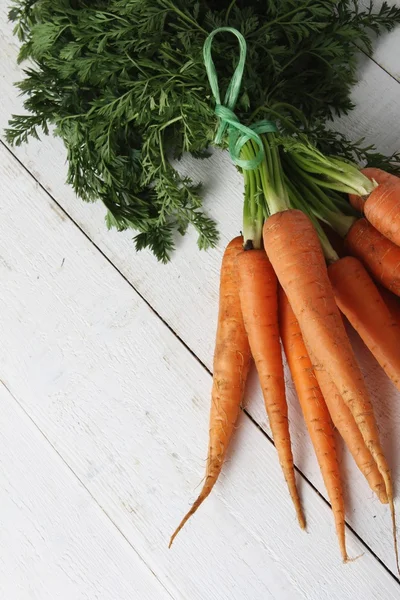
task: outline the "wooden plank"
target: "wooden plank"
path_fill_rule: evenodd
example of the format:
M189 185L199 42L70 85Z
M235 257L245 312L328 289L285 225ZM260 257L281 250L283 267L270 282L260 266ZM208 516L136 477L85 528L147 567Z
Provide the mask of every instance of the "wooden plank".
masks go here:
M118 267L195 352L207 366L211 368L214 326L204 328L204 323L214 324L216 319L219 263L223 244L210 253L198 253L193 237L189 236L183 240L172 264L166 267L156 264L150 254L135 256L128 235L105 232L102 218L103 210L99 205L89 206L76 201L70 189L62 184L64 173L64 151L54 140L48 139L45 145L34 144L19 150L18 154L41 181L49 186L51 191ZM348 129L352 134L356 128L370 139L375 137L385 152L394 150L399 135L390 124L387 115L394 114L400 105L399 86L369 60L365 67L363 80L354 95L361 100L368 98L357 110L357 120L348 120ZM219 155L216 160L202 162L192 161L185 164L196 178L207 180L212 191L206 198L210 211L219 223L223 223L222 240L224 241L236 233L240 218L240 197L241 181L226 155ZM381 510L376 516L372 507L365 512L365 498L369 496L368 488L346 457L352 481L351 502L357 509L354 514L350 513L349 521L380 557L394 568L391 547L387 543L385 516ZM291 411L297 463L311 481L324 493L319 470L304 431L293 389L289 388ZM385 437L389 440L396 435L398 419L393 419L389 409L396 400L393 390L386 405L381 404L379 391L386 380L364 351L363 365L377 401L381 426ZM9 83L18 76L11 77L8 69L16 69L9 59L2 64L5 69L4 78L5 104L12 109L16 94ZM255 394L249 394L252 400L249 409L258 422L269 431L258 389ZM377 98L382 93L388 108L380 114L377 121L370 122ZM12 46L6 46L10 56L13 51Z
M329 508L307 483L300 484L308 519L308 535L298 529L273 446L245 415L240 421L234 446L224 473L213 494L178 539L172 551L167 550L168 536L195 494L204 464L209 406L210 375L96 249L3 147L0 151L1 236L0 361L4 382L16 399L173 596L195 600L207 598L254 600L269 598L305 598L313 600L336 597L374 599L380 594L390 599L398 597L399 585L368 550L362 558L346 566L341 565ZM27 502L26 494L40 494L42 477L53 480L51 468L40 469L33 460L27 464L31 476L27 490L10 494L16 500ZM353 558L365 550L349 531L348 550ZM8 430L12 436L19 429L17 424ZM77 518L71 529L83 527ZM80 503L74 503L74 511L80 512Z
M128 233L107 232L104 227L103 208L99 205L86 205L76 199L71 190L63 184L65 173L65 152L57 140L49 138L43 144L33 143L15 151L33 173L49 190L110 259L196 354L207 367L211 369L218 289L218 272L223 246L229 238L236 234L241 218L241 179L225 154L216 152L213 160L201 161L187 160L185 164L188 171L197 179L209 182L205 201L210 213L221 225L221 242L216 249L207 253L198 253L192 233L181 241L172 263L166 266L158 265L149 253L135 254ZM369 60L364 64L363 79L354 94L359 106L354 116L343 125L352 136L365 135L368 141L375 140L383 151L390 153L396 148L400 130L393 118L400 108L400 86ZM370 491L345 452L344 467L346 479L353 482L348 492L349 507L348 521L377 554L394 570L392 549L387 536L387 516L381 507L365 503L371 499ZM398 396L388 383L379 368L362 346L358 344L362 366L374 398L381 430L395 469L395 457L399 452L399 425ZM288 391L296 464L321 493L325 495L324 487L312 449L306 435L293 387L288 379ZM5 36L0 44L5 44L4 54L8 53L9 60L2 62L4 109L0 116L5 125L5 116L16 107L16 93L11 84L19 75L11 58L16 49ZM261 396L255 381L249 393L249 411L261 426L269 433ZM381 95L386 109L371 118ZM386 391L383 403L381 389Z
M377 38L374 44L374 50L373 59L394 78L400 81L400 64L399 60L400 38L400 26L397 26L393 31ZM374 0L373 3L375 12L380 8L384 0ZM389 5L393 6L400 7L400 0L386 0ZM362 5L369 6L370 2L369 0L363 0Z
M93 600L97 598L104 600L130 600L134 597L148 600L172 598L169 594L109 519L91 496L12 397L2 383L0 389L1 415L0 440L0 500L1 510L0 597L18 600Z
M205 253L198 252L192 232L182 240L171 264L166 266L158 265L149 253L134 254L130 233L106 232L103 221L104 211L100 205L86 205L76 199L71 190L63 184L65 176L65 153L59 141L49 138L42 144L34 143L14 151L38 179L54 196L99 247L195 353L206 366L211 369L218 296L218 273L223 247L227 240L238 232L241 220L241 199L242 181L226 154L216 152L212 160L202 161L186 160L182 165L195 179L207 181L205 203L210 213L221 226L221 242L215 250ZM362 65L362 81L353 94L359 105L352 117L343 122L343 128L355 138L365 134L367 141L375 141L382 151L390 153L398 147L400 128L396 119L400 105L400 86L368 59ZM387 534L388 526L387 513L374 502L368 488L348 457L344 452L343 463L346 479L351 481L348 497L349 512L348 521L382 559L394 569L392 548ZM353 335L367 380L374 397L379 423L394 470L399 453L399 423L398 396L388 383L377 365ZM310 443L307 438L293 387L288 379L288 392L296 463L322 494L326 495ZM0 116L0 126L6 123L7 114L16 110L17 102L16 92L11 83L19 78L19 73L13 61L17 47L8 29L0 43L0 51L9 57L0 64L2 82L3 110ZM261 426L269 433L264 410L257 383L254 378L249 390L249 411ZM375 107L383 104L385 109L377 113Z
M356 108L349 116L336 122L335 126L349 137L349 139L357 140L364 136L366 145L375 144L379 151L389 156L400 149L400 126L398 120L400 105L400 84L396 81L370 60L365 57L360 60L360 81L355 87L352 95ZM400 52L400 42L397 50Z

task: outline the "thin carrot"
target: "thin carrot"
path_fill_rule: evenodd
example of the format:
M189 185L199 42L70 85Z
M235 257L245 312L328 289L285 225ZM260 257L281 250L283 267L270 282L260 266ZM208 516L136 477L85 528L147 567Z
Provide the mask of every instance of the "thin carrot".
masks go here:
M388 289L398 296L400 296L400 248L380 233L364 218L356 221L352 226L346 236L346 248L349 253L359 258L375 279Z
M273 437L281 466L297 515L301 529L305 529L305 521L297 489L293 461L289 428L282 355L279 335L278 312L277 279L267 255L263 250L252 249L245 250L237 256L237 262L239 281L239 291L242 313L245 327L248 337L251 351L258 373Z
M400 363L399 340L400 328L393 319L389 310L372 279L360 261L356 257L347 256L331 264L328 269L329 277L333 287L336 301L341 311L347 318L396 387L400 390Z
M394 175L380 169L371 167L366 167L360 171L372 181L375 181L379 184L383 184L388 182L395 183L399 182L399 178ZM362 213L364 209L364 205L366 198L364 197L353 194L349 194L349 199L352 206L357 210Z
M209 445L205 481L200 494L171 537L169 547L178 533L210 493L220 473L239 413L251 359L250 349L241 313L237 276L236 257L242 250L242 237L237 237L228 244L223 257L220 278L220 293L218 323L214 360L214 367L209 435Z
M344 563L348 560L345 541L345 511L341 479L333 429L331 418L314 373L311 361L309 357L303 340L298 322L282 288L279 288L279 320L281 337L287 359L302 410L328 494L331 503L340 550Z
M331 380L329 375L318 363L318 361L314 356L312 360L316 377L334 425L343 439L357 466L366 479L370 487L376 494L382 503L388 503L388 498L385 489L385 483L370 452L367 447L360 431L349 409L345 403L336 386Z
M287 210L274 214L268 218L264 226L264 245L274 269L298 320L308 352L317 358L337 387L356 422L384 480L387 495L393 512L393 495L391 474L380 443L378 430L368 392L360 370L355 358L334 298L333 292L328 276L324 257L317 234L309 218L299 210Z
M364 205L364 212L365 216L370 223L387 238L400 247L400 179L397 178L397 183L387 182L378 186L368 197Z

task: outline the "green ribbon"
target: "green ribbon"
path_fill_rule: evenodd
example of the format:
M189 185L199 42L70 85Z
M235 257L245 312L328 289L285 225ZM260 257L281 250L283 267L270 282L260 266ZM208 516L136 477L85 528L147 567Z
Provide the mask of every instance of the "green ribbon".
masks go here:
M263 143L259 134L278 131L273 121L263 120L250 126L246 126L240 122L234 111L240 90L246 59L247 47L245 38L239 31L231 27L222 27L214 30L207 38L203 47L203 58L211 89L216 102L215 113L220 121L215 140L215 144L220 144L226 131L228 130L229 150L232 161L238 166L246 170L256 169L263 159L265 154ZM236 36L239 42L240 50L239 60L225 95L224 102L221 101L217 74L211 51L213 40L216 35L222 32L230 32ZM256 155L252 160L245 160L240 158L242 148L251 139L258 148Z

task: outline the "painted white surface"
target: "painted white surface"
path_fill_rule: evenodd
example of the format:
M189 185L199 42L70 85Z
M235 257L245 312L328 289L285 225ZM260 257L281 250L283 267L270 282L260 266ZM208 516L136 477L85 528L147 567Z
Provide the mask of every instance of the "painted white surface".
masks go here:
M400 38L400 28L397 28L390 33L379 37L374 44L374 55L373 57L376 62L396 79L400 82L400 62L399 58ZM383 0L373 0L374 11L377 11L383 5ZM400 7L400 0L385 0L392 6ZM361 4L367 6L370 4L370 0L362 0Z
M329 507L303 479L300 486L308 520L308 534L298 528L279 468L274 447L245 414L241 418L233 448L222 478L214 493L177 540L172 550L167 550L168 537L196 491L204 464L211 378L207 372L82 233L58 208L3 146L0 151L2 201L0 215L1 226L0 357L3 380L12 395L161 582L174 598L211 598L253 600L269 598L305 598L312 600L332 598L332 588L340 599L360 594L372 600L383 589L386 598L397 598L400 586L349 531L348 552L354 557L365 551L364 557L344 567L340 562ZM57 459L29 478L25 489L11 493L13 501L23 503L43 478L53 480L61 467ZM92 567L92 584L101 586L97 569ZM74 577L74 564L70 565L69 576ZM60 586L61 598L70 598Z
M25 413L2 383L0 387L1 419L0 434L0 525L1 533L0 556L0 598L15 600L53 600L61 598L77 600L130 600L134 598L167 600L172 598L137 553L104 513L44 436Z
M0 266L4 288L0 293L1 376L19 402L168 590L176 598L317 598L376 597L378 579L389 597L399 596L400 589L370 554L345 567L340 564L329 510L305 481L302 485L310 535L298 532L271 444L246 417L242 418L232 457L214 494L181 535L171 553L166 551L166 539L197 490L205 459L210 377L121 277L3 148L0 157ZM192 234L181 240L171 265L159 266L147 252L136 256L129 235L105 231L102 206L82 204L65 185L65 152L58 141L48 137L44 142L13 150L17 156L207 367L211 367L216 318L219 266L224 243L235 234L241 219L241 179L224 154L206 162L185 161L184 166L197 179L207 180L206 207L221 225L221 244L211 252L199 253ZM400 86L369 59L361 64L362 80L354 95L360 106L344 126L353 137L364 135L386 153L399 148ZM374 499L347 455L342 455L345 478L352 481L348 494L348 522L392 571L394 566L387 511ZM399 482L400 423L399 398L370 356L353 336L374 399L381 431L396 478ZM16 44L7 26L0 42L0 128L5 126L9 113L18 111L18 101L12 83L22 75L15 65ZM323 495L323 483L306 434L290 382L289 398L296 465ZM254 376L248 391L250 414L269 432L257 384ZM349 549L354 556L361 548L350 538ZM0 0L0 22L4 17L5 1ZM98 574L93 566L91 574L94 583Z

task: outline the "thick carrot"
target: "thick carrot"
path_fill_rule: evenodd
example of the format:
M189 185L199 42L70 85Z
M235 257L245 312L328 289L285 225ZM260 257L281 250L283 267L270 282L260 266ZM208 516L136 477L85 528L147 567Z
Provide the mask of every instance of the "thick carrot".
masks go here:
M251 249L243 251L237 258L237 262L239 281L239 293L243 318L250 345L251 352L257 369L272 433L282 470L296 511L300 528L305 529L305 521L297 489L293 461L289 428L282 355L279 335L278 310L277 279L266 253L262 250Z
M372 181L373 180L379 184L383 184L388 182L395 183L399 181L398 177L380 169L371 167L368 167L361 170L362 173ZM362 213L364 209L364 205L366 198L364 197L353 194L349 194L349 199L352 206L357 210Z
M387 182L378 186L368 197L364 205L364 214L368 221L381 233L395 244L400 246L400 179L395 183Z
M299 210L287 210L274 214L266 220L263 231L265 248L279 280L298 320L307 349L310 355L318 357L319 361L337 387L354 418L385 482L386 492L393 511L393 495L391 475L380 443L378 431L369 395L362 375L354 355L335 301L319 239L309 218Z
M279 320L281 337L287 359L302 410L331 504L334 517L336 530L342 557L345 562L348 558L345 541L345 512L343 494L333 426L328 410L315 376L312 365L303 340L298 322L282 288L279 288Z
M242 250L242 237L237 237L228 244L223 257L220 278L220 293L218 323L214 360L214 367L209 435L209 445L205 481L199 496L181 522L171 538L169 546L186 522L195 512L210 493L220 473L232 434L238 417L243 396L251 358L250 349L241 313L236 266L236 257Z
M332 284L337 304L342 312L347 318L396 387L400 390L400 363L399 340L400 328L393 319L389 310L372 279L360 261L356 257L347 256L331 264L328 269L329 278Z
M367 447L360 431L349 409L345 403L336 386L330 378L328 373L319 365L317 360L314 356L312 360L316 377L334 425L343 439L347 447L359 469L366 479L370 487L376 494L382 503L388 503L388 499L385 488L385 483L370 452Z
M346 237L346 248L349 253L359 258L375 279L388 289L398 296L400 296L400 248L375 229L365 218L356 221L350 229Z

